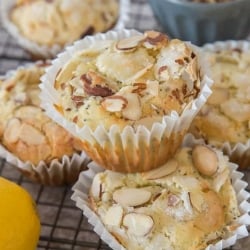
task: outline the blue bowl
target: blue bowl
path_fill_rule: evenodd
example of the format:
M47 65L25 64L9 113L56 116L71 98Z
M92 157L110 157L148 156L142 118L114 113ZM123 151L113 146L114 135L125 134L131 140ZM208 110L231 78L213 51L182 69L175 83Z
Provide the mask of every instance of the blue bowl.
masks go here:
M172 37L190 41L197 45L202 45L205 43L213 42L219 40L227 40L231 39L235 40L244 39L250 34L250 0L233 0L229 2L221 3L196 3L180 0L147 0L151 6L156 17L161 24L165 32L167 33Z

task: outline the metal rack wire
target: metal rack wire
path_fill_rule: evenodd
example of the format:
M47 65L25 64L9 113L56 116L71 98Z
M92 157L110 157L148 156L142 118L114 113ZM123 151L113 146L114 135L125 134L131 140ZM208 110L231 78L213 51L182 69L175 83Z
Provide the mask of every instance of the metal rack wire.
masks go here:
M40 215L42 227L41 234L37 250L81 250L79 249L99 250L110 249L95 233L92 228L88 223L86 218L82 216L82 212L78 209L70 198L72 192L70 186L54 187L49 187L34 183L21 175L19 171L2 159L0 159L0 175L19 184L29 192L37 203L38 211ZM2 29L0 24L0 75L5 74L7 71L32 60L29 54L17 45L13 39ZM161 28L154 18L150 8L145 0L131 0L130 19L126 26L128 28L135 28L142 31L148 29L153 29L160 30ZM229 249L239 249L243 250L249 249L248 244L244 247L241 240L239 244ZM246 176L250 184L250 172Z

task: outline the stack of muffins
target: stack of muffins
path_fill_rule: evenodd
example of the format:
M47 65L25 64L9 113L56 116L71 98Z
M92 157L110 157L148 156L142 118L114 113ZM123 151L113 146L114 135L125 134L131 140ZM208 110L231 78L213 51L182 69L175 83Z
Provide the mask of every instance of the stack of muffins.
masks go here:
M250 165L249 154L249 111L250 101L247 77L250 73L249 44L221 44L208 47L206 57L197 47L176 39L170 39L164 34L154 31L140 32L122 29L85 37L69 47L54 60L44 64L36 63L6 74L1 80L1 96L0 107L3 113L0 122L1 147L0 154L31 178L42 183L55 185L74 182L80 173L72 198L83 211L98 234L112 249L144 250L221 249L234 244L237 239L248 235L246 227L249 223L249 194L244 190L246 183L241 180L243 174L236 171L237 165L231 163L221 150L233 159L242 159L238 163L243 167ZM95 1L90 12L89 0L79 6L79 1L63 1L22 0L15 2L15 7L8 11L13 2L2 1L2 9L10 22L5 22L7 29L14 35L25 37L24 48L33 48L30 52L43 57L53 56L66 45L84 35L110 29L118 19L118 4L117 0ZM211 90L212 80L206 75L210 68L215 83ZM87 12L87 19L78 18ZM198 139L186 134L191 131ZM41 76L40 92L38 85ZM32 46L26 40L32 40ZM81 172L87 166L89 170ZM34 15L26 15L32 11ZM237 106L242 108L239 113Z
M235 243L236 239L247 235L248 214L249 203L242 210L243 202L249 196L245 194L243 199L239 196L246 184L239 179L243 176L235 171L236 166L228 161L221 151L191 137L183 139L193 121L211 93L210 89L211 81L205 74L207 68L198 48L176 39L171 40L164 34L154 31L147 31L143 34L135 31L122 30L115 32L109 32L89 37L77 42L54 60L42 78L41 93L42 106L50 117L81 140L84 149L94 161L88 165L89 170L81 173L78 181L74 187L73 199L82 210L103 240L114 249L202 249L213 246L216 250ZM233 189L239 185L239 189Z

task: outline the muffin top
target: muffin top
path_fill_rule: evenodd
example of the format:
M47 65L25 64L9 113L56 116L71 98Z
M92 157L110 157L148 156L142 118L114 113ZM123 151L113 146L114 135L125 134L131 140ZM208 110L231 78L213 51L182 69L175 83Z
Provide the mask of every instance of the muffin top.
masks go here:
M46 65L38 65L31 65L25 68L21 68L17 70L12 74L0 79L0 108L1 112L0 121L0 139L2 144L11 152L23 161L29 161L35 165L42 161L48 163L53 159L60 158L64 155L71 155L81 149L81 143L62 128L50 119L40 107L40 101L39 96L40 90L38 86L41 75L44 73Z
M41 45L45 45L50 47L55 44L64 45L72 42L86 35L105 31L112 27L116 23L119 13L119 5L118 0L82 0L84 1L74 0L17 0L15 5L11 11L10 16L11 20L18 28L21 34L28 39Z
M143 34L134 35L128 38L117 40L103 40L92 43L88 48L74 54L70 60L59 70L55 80L54 86L58 92L59 100L57 104L57 109L69 120L75 123L80 127L86 125L94 130L101 123L107 130L114 124L118 125L121 129L128 125L135 127L139 125L143 125L150 128L154 122L161 122L164 115L168 115L173 111L179 114L190 105L192 100L196 98L200 90L200 75L197 56L195 52L185 43L177 39L169 40L167 36L161 33L153 31L148 31Z
M157 249L182 250L205 249L209 244L214 243L227 236L239 226L236 221L239 216L236 194L231 184L230 177L229 163L226 157L219 151L215 151L204 145L197 145L193 148L187 147L181 148L171 160L160 168L148 172L133 174L126 174L116 173L107 170L98 174L94 177L90 192L90 204L109 232L128 250L150 250Z
M245 143L250 137L250 80L250 50L243 51L239 49L232 50L224 50L214 53L210 52L208 55L211 65L211 77L214 81L214 84L212 88L213 93L209 98L207 102L203 107L191 126L191 131L197 136L202 136L211 143L217 146L220 146L227 141L234 145L236 143Z

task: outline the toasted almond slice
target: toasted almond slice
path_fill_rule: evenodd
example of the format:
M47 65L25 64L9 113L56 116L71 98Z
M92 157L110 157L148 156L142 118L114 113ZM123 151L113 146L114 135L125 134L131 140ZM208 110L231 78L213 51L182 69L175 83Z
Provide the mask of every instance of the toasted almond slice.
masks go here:
M217 192L219 192L221 188L225 183L226 181L229 177L229 175L230 173L228 168L225 168L223 172L222 170L222 172L217 174L214 179L213 182L213 189Z
M225 218L223 205L217 193L211 190L207 191L209 192L204 193L204 195L205 209L196 217L195 222L194 221L196 227L200 228L204 233L215 231L219 229L225 222L224 223Z
M119 204L125 207L132 207L142 205L149 201L151 197L152 193L147 190L140 188L128 188L127 187L120 189L116 190L113 194L113 200Z
M9 120L5 129L4 134L4 140L9 143L16 143L18 141L20 132L21 124L20 120L16 118L12 118L14 119Z
M122 110L122 116L127 119L130 120L135 120L133 121L139 120L142 114L140 98L139 97L136 93L125 93L127 94L123 94L123 96L127 101L128 102L126 107Z
M137 47L140 43L140 42L144 40L144 35L136 35L134 36L120 40L116 43L116 49L120 50L125 51L131 50Z
M194 165L198 171L202 174L207 176L211 176L215 174L218 168L218 158L215 152L211 149L206 146L202 145L196 145L193 150L192 154L192 158Z
M204 201L204 196L203 198L202 193L198 192L190 192L189 195L191 204L198 212L202 212L204 210L205 206Z
M83 87L86 94L96 96L106 97L112 95L113 93L112 89L109 86L106 79L95 72L94 71L90 71L81 76L81 80L83 83Z
M94 177L90 190L90 194L92 195L94 199L99 200L101 199L102 192L103 186L101 178L101 176L102 175L98 174Z
M146 83L142 83L138 82L133 84L134 90L133 88L132 93L136 93L139 94L144 91L147 87Z
M150 233L153 228L154 224L153 218L151 216L143 214L135 213L130 213L125 215L123 221L123 225L127 228L128 232L136 236L142 237L145 236Z
M126 107L128 103L127 99L122 96L117 95L113 95L105 98L104 99L101 103L102 107L106 110L110 112L119 112L126 108Z
M113 226L118 226L118 228L121 224L123 216L123 208L121 206L117 205L113 205L113 206L109 208L104 218L104 222L106 225Z
M152 31L147 31L144 33L145 37L144 47L145 46L147 48L151 48L153 46L159 47L159 48L164 45L168 43L169 40L168 39L167 35L164 34L156 31L150 30Z
M178 166L178 164L177 160L173 159L172 159L167 162L167 163L160 167L147 172L145 172L141 173L143 177L144 178L150 180L162 178L173 173L177 170Z
M28 144L29 145L38 145L42 144L46 142L46 139L44 135L38 130L32 126L29 125L25 123L23 123L20 129L19 138L20 139L24 142Z

